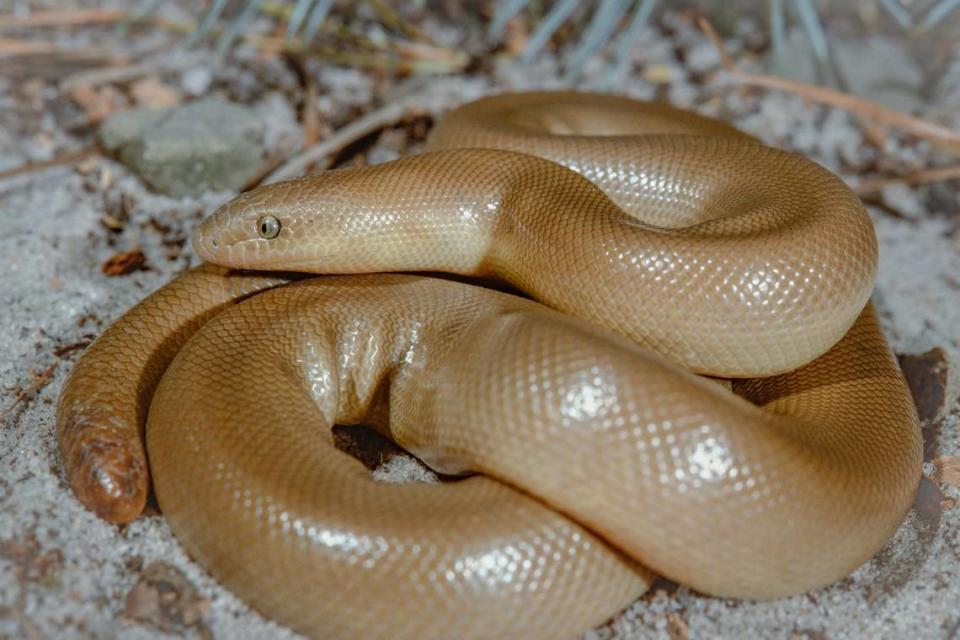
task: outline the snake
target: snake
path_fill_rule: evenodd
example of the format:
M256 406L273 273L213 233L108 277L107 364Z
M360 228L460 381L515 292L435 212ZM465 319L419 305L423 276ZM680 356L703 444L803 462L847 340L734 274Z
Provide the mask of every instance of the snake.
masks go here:
M66 477L82 503L110 522L127 523L141 514L151 490L178 540L218 581L269 618L315 638L566 638L601 624L644 593L658 574L709 596L751 599L775 598L819 588L846 576L884 547L909 510L921 476L921 439L916 409L870 300L877 261L876 235L863 205L839 177L804 157L765 145L728 124L662 103L573 91L491 95L442 115L419 154L376 165L341 169L254 188L220 207L196 229L192 243L203 264L176 277L123 315L79 358L60 396L56 429ZM330 432L336 425L364 425L392 441L444 477L440 483L376 481L360 462L336 446Z

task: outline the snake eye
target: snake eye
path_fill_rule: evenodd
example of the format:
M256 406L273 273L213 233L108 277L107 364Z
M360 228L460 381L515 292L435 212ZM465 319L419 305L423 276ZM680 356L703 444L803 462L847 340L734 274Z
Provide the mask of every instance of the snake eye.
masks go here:
M266 215L261 217L257 221L257 230L260 237L267 239L272 239L278 236L280 231L281 225L278 219L271 215Z

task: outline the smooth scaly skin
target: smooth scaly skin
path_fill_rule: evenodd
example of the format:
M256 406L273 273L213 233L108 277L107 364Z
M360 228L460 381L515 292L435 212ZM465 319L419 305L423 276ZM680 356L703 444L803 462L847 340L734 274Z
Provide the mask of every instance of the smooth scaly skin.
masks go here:
M358 276L312 280L257 295L217 316L193 337L164 375L151 407L148 448L160 504L184 545L225 584L265 613L314 637L559 637L600 622L644 589L646 575L606 544L687 585L718 595L769 597L810 589L843 576L882 547L908 509L921 472L919 430L911 399L869 306L839 344L811 364L769 379L736 381L734 390L763 409L642 349L528 301L456 283L406 276ZM679 231L657 231L624 219L593 186L553 164L502 151L449 152L257 190L229 205L201 229L195 244L203 255L243 265L317 271L445 268L462 273L498 274L569 310L553 270L575 299L582 285L600 294L576 313L631 336L630 315L643 324L653 316L678 324L661 350L692 363L722 362L721 371L742 375L740 351L757 351L740 328L772 304L771 331L789 340L746 369L781 370L801 352L822 352L831 332L854 321L864 300L877 258L870 225L843 184L809 163L735 137L634 138L651 156L638 175L657 192L646 199L661 216L677 206ZM139 379L155 360L169 362L181 344L163 338L197 313L196 293L176 282L146 300L85 355L63 393L60 443L112 415L127 416L146 391L134 384L107 395L123 379ZM372 423L440 471L484 473L445 487L374 485L361 466L329 445L328 427L334 423ZM783 274L798 263L797 278L753 283L761 303L744 305L737 266ZM703 337L708 356L692 356L688 319L674 308L714 321L725 338ZM265 212L282 219L281 235L273 241L256 239L256 218ZM634 287L615 272L631 269L633 255L660 256L630 272L665 288ZM110 344L122 338L152 356L120 360ZM63 448L68 475L98 459ZM115 423L132 440L137 440L136 416ZM731 164L753 172L745 182L727 172ZM646 304L620 307L621 299L643 294ZM627 242L639 236L651 243L632 254ZM203 268L180 279L205 286ZM854 315L842 322L825 316L851 307ZM807 318L809 334L789 323L797 315ZM477 183L499 188L495 197L478 193ZM78 492L95 508L104 495ZM773 246L805 257L774 256ZM597 229L620 235L607 244ZM577 111L558 105L565 122ZM445 163L461 169L456 183ZM797 204L802 192L817 206Z
M539 132L510 136L517 126L492 127L485 137L474 133L488 124L483 116L502 116L493 106L514 99L510 96L473 103L443 119L429 145L529 146L528 151L568 162L619 199L619 208L595 184L541 158L513 152L473 149L438 151L352 171L335 171L255 189L234 199L201 224L194 247L204 260L239 268L284 268L321 273L358 273L426 270L501 277L548 306L582 317L661 353L695 371L716 376L741 377L768 375L794 369L822 354L843 336L870 297L878 249L872 225L858 198L836 176L804 158L725 133L730 127L701 118L716 130L716 135L549 136ZM280 236L270 240L257 237L257 219L268 213L281 221ZM676 109L644 105L635 122L653 108L672 118Z
M114 523L126 523L137 517L144 508L149 490L148 464L143 444L143 433L150 402L160 378L172 359L195 331L227 306L252 294L287 282L291 278L273 274L242 274L212 265L204 265L179 277L134 307L90 346L74 368L60 396L57 414L57 438L68 481L80 500L101 517Z
M515 310L545 324L536 335L548 336L551 322L565 322L537 304L516 297L438 279L393 275L317 279L258 296L207 323L167 371L154 399L147 428L147 442L158 501L178 538L225 585L275 619L315 638L561 638L603 622L646 590L645 574L582 526L501 482L480 475L446 485L377 483L359 462L334 447L329 429L335 424L374 425L429 462L432 445L408 439L429 423L445 432L456 421L462 438L480 435L446 408L445 392L467 391L481 412L511 398L479 398L508 381L504 376L448 371L447 367L505 348L497 332L510 331ZM514 427L512 438L538 426L526 423L518 406L516 416L487 426ZM580 455L570 448L554 474ZM549 449L560 451L575 443L559 441ZM513 450L512 464L523 461ZM462 420L476 413L459 411Z

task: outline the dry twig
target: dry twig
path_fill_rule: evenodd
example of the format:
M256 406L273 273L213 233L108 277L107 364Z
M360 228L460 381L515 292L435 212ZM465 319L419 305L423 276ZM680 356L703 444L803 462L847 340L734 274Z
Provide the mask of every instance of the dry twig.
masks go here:
M309 166L325 160L333 154L359 139L367 135L392 124L402 118L409 110L405 104L393 102L371 112L343 127L328 138L313 146L308 148L287 162L264 180L266 184L299 176L303 174Z
M12 15L13 14L0 15L0 28L28 28L58 26L74 26L90 24L98 24L118 22L127 16L127 12L119 10L91 9L84 10L59 10L34 12L24 16Z
M249 190L258 186L269 176L285 163L286 157L285 150L279 149L270 154L268 158L263 162L256 174L241 187L240 192Z
M404 18L401 14L382 0L368 0L368 4L378 15L381 21L389 27L394 28L403 33L406 37L423 42L431 44L436 44L432 37L422 29Z
M329 157L352 143L372 133L389 126L402 119L410 110L410 106L406 100L392 100L382 107L368 113L340 129L331 136L298 154L268 176L263 182L267 184L296 177L303 175L309 166L324 161L328 161Z
M326 21L320 28L320 32L335 36L340 42L340 46L308 45L298 39L290 40L281 36L263 36L252 34L240 34L239 38L255 47L264 54L309 54L335 64L392 73L410 74L450 73L463 69L469 62L469 56L463 51L445 48L435 44L411 42L405 44L393 42L387 44L379 43L362 34L354 32L342 25ZM148 18L134 19L133 22L142 22L179 34L190 34L196 30L197 24L191 21L176 22L153 16ZM261 8L264 14L283 20L289 20L292 8L284 4L265 3ZM223 30L216 26L209 29L209 35L216 36ZM362 50L358 51L347 50L343 43L351 43Z
M306 81L304 102L302 112L304 139L305 146L309 146L314 144L321 138L321 126L318 105L318 89L316 83L311 76L306 75Z
M698 24L717 49L724 69L736 80L749 85L781 90L796 94L817 102L849 111L869 121L896 128L923 139L954 153L960 153L960 133L928 121L885 107L874 102L853 96L843 92L801 82L763 74L754 74L742 71L731 58L719 36L705 17L699 17Z
M928 184L928 183L960 179L960 166L952 166L921 170L901 176L867 178L856 187L856 191L861 194L876 192L889 185L901 183L911 185Z
M106 48L94 47L82 47L64 48L48 42L36 41L8 38L0 38L0 59L5 58L44 57L59 57L72 62L85 59L103 60L108 62L120 59L112 52Z
M16 391L14 401L8 406L0 412L0 420L4 420L22 403L29 399L52 379L53 374L59 363L54 362L41 372L33 374L33 381L25 388Z
M74 163L96 154L97 150L91 147L66 153L46 161L30 163L2 171L0 171L0 180L11 177L46 169L51 167Z
M205 55L201 52L182 51L178 50L142 62L120 66L81 71L63 79L60 85L61 89L68 90L79 85L94 86L108 84L129 82L155 73L184 70L200 65L203 61Z
M37 55L56 53L62 50L58 46L45 42L32 41L10 38L0 38L0 56L14 56Z
M282 37L270 37L247 35L242 38L266 54L291 53L300 55L309 54L334 64L397 74L427 74L450 73L462 70L469 62L469 56L464 52L408 43L405 47L398 46L392 51L387 50L367 51L349 51L341 47L330 47L318 45L306 45L299 41L289 41Z

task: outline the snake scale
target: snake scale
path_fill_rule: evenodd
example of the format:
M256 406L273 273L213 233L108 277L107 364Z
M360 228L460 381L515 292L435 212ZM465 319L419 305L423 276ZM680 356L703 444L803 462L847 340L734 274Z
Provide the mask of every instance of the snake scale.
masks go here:
M920 434L912 400L869 302L878 252L872 225L857 197L835 175L799 156L768 147L723 123L661 104L597 95L543 92L500 95L470 103L444 116L432 131L425 153L376 166L341 170L253 189L223 206L197 228L193 247L205 262L143 300L106 331L77 363L60 397L57 432L67 477L82 502L108 520L127 523L141 512L152 483L163 514L186 549L222 583L266 615L316 638L540 638L569 636L604 621L645 591L654 571L709 595L771 599L837 581L883 547L910 507L921 474ZM463 477L438 484L376 482L359 462L335 447L329 430L336 424L368 424L441 473ZM499 280L527 297L464 282L464 276ZM303 279L285 272L335 274Z

